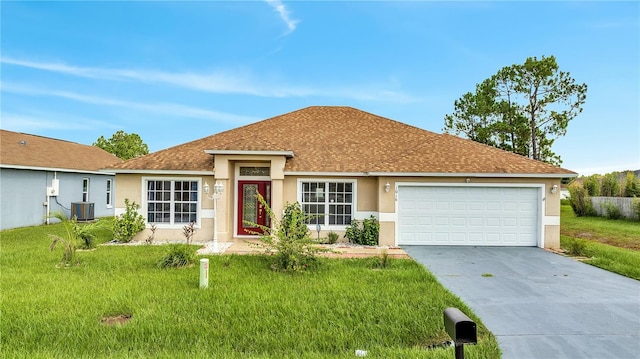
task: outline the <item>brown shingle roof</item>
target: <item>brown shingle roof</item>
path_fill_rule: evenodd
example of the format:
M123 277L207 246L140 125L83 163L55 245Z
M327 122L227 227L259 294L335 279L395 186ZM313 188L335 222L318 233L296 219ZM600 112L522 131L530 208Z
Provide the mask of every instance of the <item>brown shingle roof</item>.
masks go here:
M97 147L79 144L62 140L4 130L0 130L0 161L1 165L62 169L86 171L97 171L102 168L123 162L119 158Z
M287 159L285 171L300 172L338 172L451 173L542 174L575 174L574 172L468 140L445 134L438 134L349 107L314 106L288 113L153 153L115 165L112 169L147 170L176 170L209 171L213 170L213 156L203 151L208 150L237 150L294 151L294 157Z

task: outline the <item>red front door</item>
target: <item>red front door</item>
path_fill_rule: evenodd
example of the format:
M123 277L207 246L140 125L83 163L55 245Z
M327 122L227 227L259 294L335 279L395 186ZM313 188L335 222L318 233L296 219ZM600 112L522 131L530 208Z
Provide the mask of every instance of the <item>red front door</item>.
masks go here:
M265 208L258 200L257 194L261 195L269 206L271 205L271 181L238 181L238 214L237 235L249 235L262 234L263 230L257 225L270 227L270 218Z

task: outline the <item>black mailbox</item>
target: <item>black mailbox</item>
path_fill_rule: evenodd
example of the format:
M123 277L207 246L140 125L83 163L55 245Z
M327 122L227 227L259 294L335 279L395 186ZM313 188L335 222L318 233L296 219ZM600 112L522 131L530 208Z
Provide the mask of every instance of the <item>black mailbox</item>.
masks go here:
M474 322L460 310L456 308L446 308L444 311L444 324L447 332L456 345L469 344L477 344L477 336L476 323Z

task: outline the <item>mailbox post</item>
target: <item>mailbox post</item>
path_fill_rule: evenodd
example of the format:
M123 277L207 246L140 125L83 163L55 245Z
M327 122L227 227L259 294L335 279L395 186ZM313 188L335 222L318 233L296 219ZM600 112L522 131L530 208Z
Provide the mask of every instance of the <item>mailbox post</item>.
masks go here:
M444 311L444 321L445 329L453 341L455 348L455 359L464 359L464 344L477 344L477 332L476 323L473 321L461 311L457 308L446 308Z

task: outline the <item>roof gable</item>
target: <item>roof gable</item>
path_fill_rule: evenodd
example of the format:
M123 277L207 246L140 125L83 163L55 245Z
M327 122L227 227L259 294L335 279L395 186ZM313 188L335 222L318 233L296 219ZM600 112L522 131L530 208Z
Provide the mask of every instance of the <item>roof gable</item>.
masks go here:
M82 171L97 171L102 168L123 162L122 160L98 147L85 145L67 141L5 130L0 130L0 165L8 167L14 166L32 168L45 168Z
M295 111L183 144L124 162L111 168L135 170L174 170L211 171L213 167L213 156L204 152L208 150L251 151L292 151L294 156L286 160L285 172L418 173L452 173L541 174L575 174L570 171L472 141L445 134L438 134L349 107L315 106Z

